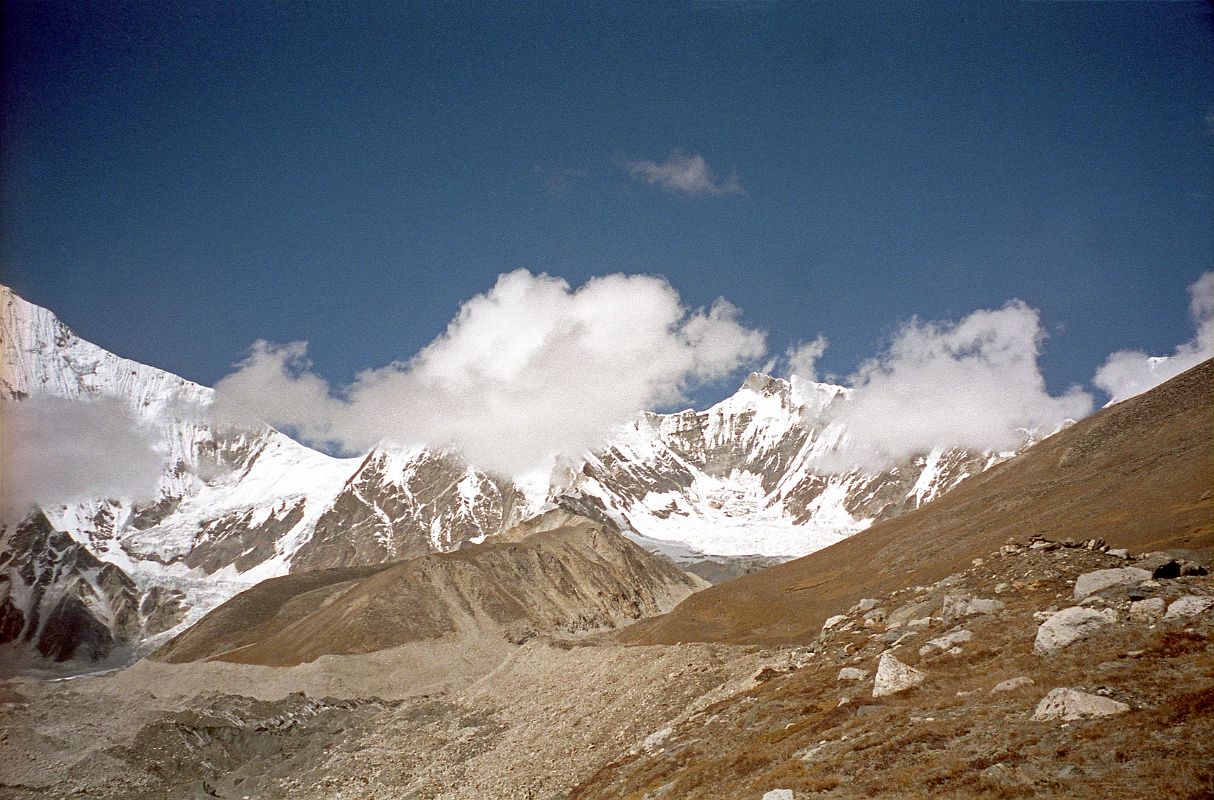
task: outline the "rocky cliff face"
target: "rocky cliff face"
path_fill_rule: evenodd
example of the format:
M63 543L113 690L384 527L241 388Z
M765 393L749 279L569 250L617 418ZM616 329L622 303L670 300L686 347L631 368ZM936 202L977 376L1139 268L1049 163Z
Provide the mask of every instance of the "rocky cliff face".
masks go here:
M183 593L156 586L141 588L120 567L101 561L65 532L55 530L45 515L35 514L17 526L0 529L0 643L11 644L10 654L25 652L56 662L72 660L103 661L122 654L122 650L143 639L175 627L184 616Z
M463 544L509 527L526 515L526 499L510 481L480 473L466 465L454 453L434 452L421 447L405 452L379 448L371 452L318 520L311 538L303 545L292 560L293 570L380 563L457 549Z
M847 388L795 379L791 382L754 373L736 394L700 413L690 410L674 414L646 414L602 451L593 454L554 487L554 498L576 501L650 540L659 549L663 542L679 543L705 554L795 556L817 550L880 521L918 507L1010 455L938 448L874 475L855 469L835 474L820 468L820 461L848 433L842 425L831 421L832 404L844 401Z

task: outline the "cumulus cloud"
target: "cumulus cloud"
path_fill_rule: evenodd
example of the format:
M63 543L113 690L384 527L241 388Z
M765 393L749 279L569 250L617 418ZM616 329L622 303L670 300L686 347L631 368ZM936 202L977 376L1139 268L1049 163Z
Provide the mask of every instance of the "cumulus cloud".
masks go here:
M153 498L165 463L155 430L132 421L119 402L112 400L81 401L47 397L33 397L20 401L0 402L0 514L6 521L25 516L35 505L50 506L96 496L144 500Z
M216 391L223 400L255 410L271 424L289 429L309 444L330 444L348 452L362 451L385 439L401 444L454 445L476 466L514 476L548 467L556 455L571 456L602 443L616 425L629 422L640 409L683 402L685 391L693 385L720 379L763 356L766 335L741 324L737 308L722 299L706 309L688 310L670 284L658 277L617 274L594 278L575 290L561 278L521 270L500 276L492 289L465 302L445 332L410 360L362 372L347 387L335 388L311 370L304 342L277 345L259 341L234 373L217 383Z
M1045 337L1037 310L1015 300L997 310L978 310L956 323L912 320L899 328L886 352L865 362L850 379L851 393L834 407L832 422L844 423L848 433L837 449L822 461L825 469L845 470L857 465L868 471L878 470L938 446L958 446L979 450L1009 451L1021 444L1024 430L1052 433L1070 419L1078 419L1090 413L1093 399L1077 386L1058 397L1050 396L1038 366L1039 348Z
M1093 383L1110 396L1110 404L1120 402L1150 389L1214 356L1214 272L1205 272L1188 289L1190 300L1190 313L1196 332L1194 338L1178 346L1171 356L1151 356L1141 351L1117 351L1110 355L1094 376Z
M704 158L699 153L688 156L676 151L665 162L643 161L625 161L625 167L634 178L672 193L690 196L716 196L745 193L735 174L721 181L713 174Z
M812 341L799 343L788 348L785 355L789 377L794 376L811 381L818 381L816 362L825 352L829 344L828 339L824 336L820 335Z

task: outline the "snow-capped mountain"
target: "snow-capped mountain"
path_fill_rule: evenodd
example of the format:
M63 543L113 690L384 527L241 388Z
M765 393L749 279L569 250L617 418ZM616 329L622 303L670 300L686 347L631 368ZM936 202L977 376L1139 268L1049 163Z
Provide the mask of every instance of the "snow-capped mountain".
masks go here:
M0 286L0 401L37 403L39 398L119 404L133 422L151 430L165 462L152 498L85 496L66 502L42 502L22 529L14 519L0 525L0 641L19 641L54 659L71 658L71 647L38 645L52 611L46 598L76 598L69 610L76 629L94 631L80 640L104 644L79 651L90 658L132 644L187 626L226 598L266 578L311 569L381 563L450 550L508 529L536 512L518 484L471 468L453 452L383 443L361 458L336 458L305 446L242 411L224 407L212 390L158 369L119 357L77 337L52 314ZM641 544L688 564L708 556L793 557L828 545L877 521L917 507L1008 455L939 448L877 474L823 472L818 461L848 435L829 412L849 391L838 386L752 374L737 393L705 411L641 415L605 447L553 475L547 503L613 523ZM114 610L133 606L142 620Z
M873 475L856 469L837 474L821 469L822 459L848 434L844 425L831 421L831 405L846 400L847 388L795 379L790 382L753 372L737 393L703 412L689 410L674 414L645 414L606 447L566 474L555 489L637 533L643 542L677 556L681 545L702 554L795 557L820 549L884 519L918 507L1011 454L975 453L959 448L939 448Z
M49 528L44 537L65 534L88 555L110 565L142 592L158 589L178 599L187 625L226 598L263 579L296 570L385 561L458 548L464 542L509 527L524 516L522 494L510 483L473 470L450 454L382 445L363 458L335 458L303 445L247 415L218 407L214 391L163 371L119 357L77 337L52 314L0 286L0 401L36 403L41 397L79 401L118 401L132 422L152 429L165 465L151 499L97 496L43 504L36 510ZM37 624L32 598L69 595L79 576L71 571L38 569L28 562L38 554L38 547L14 548L15 519L0 527L0 606L21 612L24 623L10 640L36 642L46 621ZM112 615L95 614L117 642L131 631L113 623ZM72 653L58 649L52 658L68 658Z

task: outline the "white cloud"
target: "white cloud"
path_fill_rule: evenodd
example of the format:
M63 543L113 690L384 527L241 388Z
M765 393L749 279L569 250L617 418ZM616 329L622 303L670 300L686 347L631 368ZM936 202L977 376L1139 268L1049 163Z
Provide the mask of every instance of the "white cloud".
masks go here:
M49 506L95 496L145 500L154 497L165 459L157 447L158 437L155 430L132 421L118 401L101 399L86 402L49 397L32 397L24 400L0 402L0 515L6 520L22 517L36 505Z
M1011 451L1021 443L1024 430L1052 433L1070 419L1078 419L1091 412L1092 398L1076 386L1057 398L1048 393L1036 359L1044 337L1037 311L1016 300L997 310L978 310L956 323L911 321L900 328L886 352L864 363L850 379L851 395L835 407L833 421L845 424L848 435L837 450L821 464L824 468L842 470L857 466L872 472L939 446L959 446L977 450Z
M766 335L741 325L736 308L722 299L707 309L688 310L670 284L658 277L615 274L591 279L575 290L562 279L520 270L500 276L492 289L465 302L444 333L411 359L360 373L351 385L337 390L309 369L304 342L276 345L258 341L248 358L215 387L222 399L256 411L271 424L291 429L307 443L334 443L348 451L361 451L384 439L403 444L453 445L478 467L513 475L548 467L555 455L571 456L602 443L614 426L633 420L638 410L682 402L687 387L721 378L763 356Z
M735 174L724 180L718 180L703 157L698 154L688 156L676 151L665 162L643 161L625 161L625 167L633 177L672 193L694 196L717 196L733 194L746 194Z
M1151 356L1141 351L1117 351L1110 355L1094 376L1093 383L1110 396L1110 404L1120 402L1150 389L1214 356L1214 272L1205 272L1188 289L1190 297L1190 313L1196 332L1193 339L1178 346L1171 356Z
M811 381L818 381L816 362L825 352L829 344L828 339L824 336L820 335L812 341L799 343L791 347L786 351L787 371L790 377L794 376Z

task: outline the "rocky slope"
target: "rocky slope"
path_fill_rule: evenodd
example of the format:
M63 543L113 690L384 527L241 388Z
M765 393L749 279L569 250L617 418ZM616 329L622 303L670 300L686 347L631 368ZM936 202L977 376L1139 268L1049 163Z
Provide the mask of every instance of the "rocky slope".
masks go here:
M875 594L832 616L817 635L807 636L784 665L756 673L759 685L721 701L660 732L651 746L623 754L566 795L571 800L603 798L718 798L1005 797L1209 797L1214 778L1214 582L1204 568L1176 553L1137 554L1111 550L1099 540L1069 543L1024 539L985 554L972 567L932 583Z
M171 662L217 659L239 663L290 666L325 656L375 652L417 641L488 638L520 643L538 635L569 635L620 626L668 610L705 583L625 539L609 527L556 509L529 523L521 534L513 532L458 551L425 556L386 566L309 572L268 580L225 603L161 649L154 658Z

